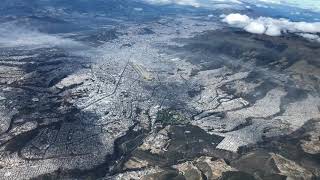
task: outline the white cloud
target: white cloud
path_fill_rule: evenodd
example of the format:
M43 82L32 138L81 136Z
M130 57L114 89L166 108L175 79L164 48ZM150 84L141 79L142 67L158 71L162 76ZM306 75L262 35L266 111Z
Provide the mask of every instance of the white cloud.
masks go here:
M279 0L258 0L265 3L267 3L280 4L281 4L281 1Z
M265 33L266 35L271 36L279 36L283 33L281 33L281 28L275 25L271 24L270 24L266 26L267 28L266 32Z
M234 6L232 5L239 5L243 4L242 0L142 0L144 1L153 4L161 4L159 5L167 4L171 4L186 5L196 7L217 8L221 7L223 8L227 7L229 8ZM224 5L226 6L223 6Z
M247 3L251 3L257 5L255 6L269 8L268 4L269 5L273 6L274 5L282 5L296 7L317 11L320 11L320 1L318 0L140 0L143 1L148 2L154 4L172 4L187 5L197 7L217 8L217 6L221 6L222 4L229 5L227 6L223 6L221 7L227 7L229 8L236 7L236 5L242 5Z
M143 11L143 8L139 8L137 7L133 9L136 11Z
M320 33L320 22L308 23L310 22L292 22L286 19L277 19L265 17L260 17L255 19L251 18L246 15L238 14L229 14L222 19L222 21L234 27L242 28L243 29L248 32L258 34L265 34L271 36L279 36L283 34L284 33L308 34L309 35L303 37L309 37L313 34ZM312 38L307 38L310 39Z
M227 16L226 15L224 19L223 20L223 21L228 23L229 24L234 26L243 27L249 23L250 19L247 15L242 15L237 13L235 14L231 14Z
M299 36L303 37L307 39L320 42L320 37L318 35L305 33L301 33L297 35L301 35Z
M254 21L250 23L245 27L243 28L248 32L256 34L264 34L266 30L266 26L265 28L264 24L257 22Z
M10 24L0 24L1 28L0 29L0 47L26 47L30 48L45 47L53 47L57 46L65 48L83 47L81 46L84 46L80 43L73 40L54 35L47 34L39 32L35 30L27 29L29 28L17 27L16 25Z
M243 0L243 2L248 2L256 4L259 7L263 7L267 8L269 7L265 5L267 4L274 5L283 5L287 6L296 7L304 9L306 9L314 11L320 11L320 1L318 0ZM261 3L262 4L257 4L257 3Z
M175 4L184 5L188 5L196 7L200 7L200 3L196 0L144 0L146 1L153 4Z

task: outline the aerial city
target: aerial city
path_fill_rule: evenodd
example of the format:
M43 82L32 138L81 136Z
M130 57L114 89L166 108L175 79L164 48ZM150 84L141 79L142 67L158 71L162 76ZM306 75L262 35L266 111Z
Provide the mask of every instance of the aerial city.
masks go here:
M320 179L320 1L316 0L1 0L0 5L0 180L315 180Z

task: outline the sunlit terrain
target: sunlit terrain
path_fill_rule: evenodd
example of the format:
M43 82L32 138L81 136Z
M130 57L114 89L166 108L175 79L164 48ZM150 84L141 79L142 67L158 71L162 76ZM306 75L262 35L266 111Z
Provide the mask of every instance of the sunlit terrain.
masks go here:
M72 0L3 0L0 4L0 180L45 179L79 180L86 179L125 180L252 180L308 180L320 178L320 2L315 0L300 1L296 0Z

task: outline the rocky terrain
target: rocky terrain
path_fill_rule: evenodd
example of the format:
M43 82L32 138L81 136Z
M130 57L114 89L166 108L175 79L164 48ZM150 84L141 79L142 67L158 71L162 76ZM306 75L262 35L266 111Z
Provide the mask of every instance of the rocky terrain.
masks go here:
M104 27L88 29L77 24L78 30L54 35L44 31L52 26L58 27L55 22L49 26L45 25L41 31L28 31L39 41L29 42L30 38L26 35L11 35L5 38L0 37L0 179L105 179L110 180L149 179L184 179L188 180L241 179L271 180L278 179L320 179L320 44L302 38L293 34L288 34L278 37L250 34L239 29L227 27L215 15L209 16L203 14L205 10L196 15L162 16L154 13L151 6L145 6L154 17L149 19L124 19L120 16ZM14 23L10 20L10 27L22 22L20 17L14 17ZM135 13L139 13L141 4L133 4ZM8 9L7 15L16 9ZM148 13L140 17L150 17ZM17 45L17 37L22 37ZM104 16L101 21L105 23Z

